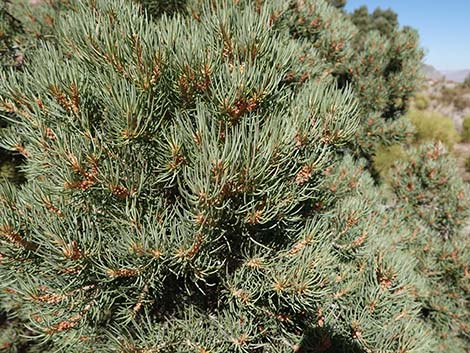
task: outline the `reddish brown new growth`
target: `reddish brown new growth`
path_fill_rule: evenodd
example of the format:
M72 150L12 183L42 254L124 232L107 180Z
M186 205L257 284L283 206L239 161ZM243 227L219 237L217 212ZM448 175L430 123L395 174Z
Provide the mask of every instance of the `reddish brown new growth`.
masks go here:
M320 23L320 19L317 17L315 18L309 23L310 27L316 28Z
M361 235L354 240L351 245L355 248L362 245L365 241L367 238L368 234L365 230Z
M281 12L279 11L274 11L270 14L269 25L271 25L272 26L277 20L281 15Z
M130 191L126 188L125 187L116 185L117 186L111 186L111 191L113 195L121 199L125 199L126 198L130 195Z
M323 327L324 325L324 318L323 311L320 307L317 311L317 324L319 327Z
M250 301L250 296L248 292L242 289L231 290L231 294L244 304L248 304Z
M377 279L381 287L386 288L386 289L390 288L392 284L395 277L395 276L391 271L387 271L383 268L379 268L377 272Z
M199 92L203 92L207 90L207 89L210 85L211 81L211 74L212 72L210 67L207 63L201 70L202 76L202 78L196 81L196 88Z
M33 250L37 247L34 244L24 240L20 234L14 231L13 227L7 224L3 224L5 225L0 226L0 235L7 239L7 241L15 245L20 246L27 250Z
M226 124L222 119L219 124L219 138L223 143L225 140Z
M76 114L78 114L80 106L80 99L78 89L75 83L73 83L70 88L71 94L71 99L70 97L72 111Z
M202 135L200 131L198 130L194 133L193 138L193 139L197 146L201 146L202 142Z
M233 48L232 41L230 35L226 29L224 24L221 24L220 27L221 32L223 41L223 45L222 56L223 58L228 59L232 58Z
M134 33L132 36L132 40L134 48L134 52L137 59L139 70L142 72L144 69L143 54L143 50L142 46L141 41L138 35Z
M220 160L214 161L213 160L211 171L213 175L213 177L216 183L219 183L221 180L223 175L224 175L226 168L223 161L219 159Z
M282 279L275 278L274 280L273 287L275 291L279 293L285 290L287 285L286 281Z
M444 176L440 178L438 182L439 185L442 185L446 183L447 181L447 177Z
M51 140L55 140L56 138L56 137L52 129L50 128L46 128L45 132L45 136L49 139Z
M433 149L428 151L426 154L426 157L429 159L434 160L438 158L441 155L442 151L442 150L438 144L437 144L435 145L434 145Z
M295 183L299 185L302 185L309 181L312 175L312 169L309 165L305 165L299 172L296 176L295 179Z
M199 73L192 68L188 66L184 67L184 72L179 78L179 86L183 100L186 102L190 102L192 98L195 93L202 93L206 91L209 87L211 83L211 70L210 66L206 64L201 68Z
M72 267L64 268L62 271L62 272L70 275L75 274L77 274L83 268L79 266L74 266L76 267Z
M39 110L44 110L44 105L41 99L39 98L35 98L35 101L38 106L41 109Z
M65 257L74 260L78 260L84 255L78 246L76 241L75 240L68 244L64 245L62 251Z
M51 212L55 214L60 217L63 217L63 214L61 210L53 205L51 201L47 198L46 197L43 201L45 205L46 208Z
M118 269L116 270L112 269L108 269L106 272L109 277L114 278L124 278L133 277L137 275L138 274L138 270L134 269L128 269L124 268L122 269Z
M148 291L148 285L145 285L145 286L142 291L139 295L137 302L133 308L132 310L134 315L138 313L142 307L144 303L144 300L147 295Z
M244 98L240 98L239 100L235 102L235 107L227 108L229 109L225 112L231 117L231 122L235 122L239 119L238 118L247 113L251 112L256 109L258 105L257 99L256 97L252 97L248 99L248 100Z
M346 288L344 288L340 290L334 294L334 298L337 299L343 296L348 293L349 290Z
M78 189L82 191L84 191L86 190L94 184L94 182L86 180L82 181L78 181L68 182L68 181L64 183L64 187L66 190L69 189Z
M330 175L333 169L333 168L334 167L330 166L326 168L324 172L325 177L326 176Z
M296 148L301 148L307 144L308 140L307 136L303 135L299 132L297 132L295 137L296 143Z
M337 52L343 49L344 48L344 44L343 42L339 42L337 43L333 42L332 45L332 49L336 52Z
M178 167L186 162L186 159L183 154L182 148L181 146L177 144L171 143L170 147L170 151L172 156L172 160L169 162L168 166L170 170L176 170Z
M32 300L37 301L42 303L51 304L56 304L63 300L65 297L64 295L48 293L46 294L38 295L34 295L32 296Z
M200 214L195 215L195 220L198 225L205 225L207 221L207 217L202 213L198 213Z
M60 90L58 86L54 85L51 85L49 89L51 93L56 99L59 104L64 108L68 110L71 110L71 108L70 104L67 99L64 93Z
M248 340L248 335L244 333L237 338L233 338L232 341L235 345L240 346L244 345Z
M155 60L151 75L149 83L152 85L155 85L161 74L160 61L161 60L157 58Z
M312 244L313 242L313 236L309 236L297 242L288 253L288 255L292 255L296 254L306 247L307 246Z
M71 93L71 97L67 97L65 93L56 85L50 85L49 90L58 103L62 107L70 112L77 114L79 110L79 102L80 104L78 89L76 85L72 84L70 88Z
M24 146L20 144L17 144L14 146L17 151L25 157L26 157L26 158L30 156L28 151L26 150Z
M346 222L346 226L348 229L352 227L357 224L359 220L356 216L356 212L354 211L350 214L349 214Z
M351 335L353 339L360 339L362 336L362 332L358 322L355 320L354 320L351 326Z
M73 171L81 175L85 180L71 181L67 181L63 184L65 189L78 189L84 191L90 187L95 184L98 176L98 162L95 156L87 156L87 159L90 165L86 171L79 162L77 157L71 153L68 156L68 161Z
M75 315L77 316L72 316L69 320L65 320L51 327L46 328L45 332L49 335L64 331L69 330L77 326L78 326L81 316L79 315Z
M246 262L246 266L251 268L254 269L259 269L263 267L262 259L258 258L253 258Z
M157 249L152 249L151 251L150 249L150 254L157 259L161 258L163 256L163 252L161 250Z
M186 254L187 259L188 258L191 258L195 256L199 251L201 246L204 239L203 233L199 232L197 233L196 233L194 242L192 246L188 251Z
M1 99L0 104L0 108L5 111L11 113L15 112L17 109L13 103L5 101L4 99L0 98Z
M257 210L253 212L248 216L248 218L247 223L251 225L255 225L259 223L261 221L263 212L262 210Z

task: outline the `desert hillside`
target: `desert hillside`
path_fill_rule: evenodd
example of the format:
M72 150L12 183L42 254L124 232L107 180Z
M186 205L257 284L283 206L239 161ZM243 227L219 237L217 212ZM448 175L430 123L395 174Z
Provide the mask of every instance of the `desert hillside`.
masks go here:
M459 137L456 141L453 150L455 155L458 159L461 173L468 182L470 179L470 139L467 131L470 124L470 86L468 78L460 83L448 79L442 74L431 66L424 64L424 72L427 78L426 82L422 86L413 103L412 109L421 111L425 114L436 114L444 119L450 119L453 123ZM463 70L459 72L467 72Z

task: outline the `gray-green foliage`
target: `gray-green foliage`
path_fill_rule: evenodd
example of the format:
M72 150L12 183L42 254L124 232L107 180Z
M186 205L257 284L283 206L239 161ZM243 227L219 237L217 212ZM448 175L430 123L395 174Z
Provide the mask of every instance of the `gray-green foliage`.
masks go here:
M13 68L20 69L28 59L29 55L39 44L41 40L51 40L53 37L52 33L56 18L59 13L71 6L70 0L53 0L41 1L19 0L0 0L0 69Z
M469 117L465 117L463 120L461 136L462 141L465 142L470 142L470 115Z
M11 70L21 71L24 65L28 63L30 55L40 44L42 40L53 41L53 35L52 34L55 20L59 13L66 9L72 4L67 0L52 0L41 2L32 2L28 0L0 0L0 71L5 71L6 78ZM23 181L21 172L18 169L18 165L21 164L22 158L16 153L12 153L0 148L0 181L5 177L15 182L19 183ZM0 136L2 136L1 130L7 125L7 119L0 118Z
M470 345L469 327L470 321L470 278L469 274L470 248L470 235L468 230L470 211L470 189L458 174L458 166L442 144L436 143L422 146L411 152L412 158L405 162L398 163L392 173L392 189L396 199L397 207L402 210L401 214L413 231L401 235L394 240L418 261L417 270L428 284L427 289L419 295L423 305L423 317L433 328L439 341L436 352L465 352Z
M355 10L351 15L351 19L354 24L362 31L366 33L373 31L378 31L382 35L390 37L397 31L399 26L398 19L398 15L390 8L386 9L376 8L371 14L366 6L361 6Z
M332 350L397 349L407 346L426 353L428 341L416 316L418 308L408 289L396 292L397 288L414 286L409 273L392 278L387 271L397 272L404 265L400 257L383 255L369 238L378 235L382 226L372 221L373 201L357 215L358 195L366 194L371 181L357 176L341 187L347 175L339 174L326 189L334 164L338 149L351 141L358 127L357 103L350 88L338 89L329 76L322 76L322 67L298 62L302 55L318 56L315 50L294 39L282 21L271 21L274 11L290 16L290 11L282 1L256 8L251 2L207 7L195 17L164 16L151 25L139 8L124 1L113 3L98 1L73 12L58 24L58 48L50 46L36 52L34 68L21 75L11 75L2 88L2 110L15 116L14 132L4 142L6 147L18 149L29 159L24 171L29 181L21 190L3 187L2 230L2 281L21 305L16 311L23 317L31 316L31 328L67 351L161 349L168 352L258 350L286 352L306 344L329 344ZM296 80L294 74L307 68L311 80ZM367 305L376 301L389 309L365 311ZM328 16L337 16L322 3L318 3ZM317 213L323 202L331 206ZM348 189L359 191L340 197Z
M12 123L2 140L4 147L25 155L25 184L19 189L7 182L0 188L0 297L4 307L29 329L22 333L36 339L27 348L31 351L42 349L36 343L46 341L45 351L88 352L224 352L434 352L440 344L435 326L422 318L430 282L420 269L420 263L399 240L412 234L412 212L403 213L406 205L391 204L367 172L367 161L355 159L357 150L369 158L371 146L404 138L407 122L399 118L417 76L410 66L420 55L414 32L400 32L390 40L371 32L366 40L344 13L321 0L297 1L232 1L143 2L150 14L133 1L80 1L58 21L54 33L58 41L41 46L23 72L2 73L0 88L0 112ZM376 46L379 42L390 48L382 58ZM410 46L403 52L396 47L409 40ZM0 337L14 349L19 348L7 337ZM373 71L360 68L365 58ZM398 61L403 71L389 65ZM376 80L387 90L378 91Z

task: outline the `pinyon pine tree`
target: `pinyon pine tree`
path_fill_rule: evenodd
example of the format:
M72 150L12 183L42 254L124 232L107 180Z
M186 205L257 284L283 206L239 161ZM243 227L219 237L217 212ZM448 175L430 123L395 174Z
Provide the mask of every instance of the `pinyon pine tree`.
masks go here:
M441 341L436 326L425 317L430 280L423 274L421 261L398 240L412 234L413 219L399 199L392 206L367 172L367 160L356 160L358 149L368 158L365 146L375 144L376 134L358 137L375 124L384 131L397 127L387 120L398 120L414 81L401 56L389 50L388 62L368 76L356 70L369 50L379 56L373 40L361 42L362 35L342 11L321 0L295 1L143 1L141 5L129 0L77 1L56 23L54 42L42 43L22 72L6 71L0 81L0 112L11 123L2 140L4 148L21 153L27 160L22 168L27 180L20 188L6 182L0 186L0 299L12 321L11 334L0 338L7 349L35 352L214 352L395 352L424 353L437 351ZM376 105L365 99L365 89L382 76L382 84L403 80L401 97L391 88ZM20 324L32 341L20 345L12 338ZM408 63L420 56L417 46L408 48ZM355 41L368 50L358 52Z
M418 262L417 270L426 281L428 286L419 299L423 304L422 315L433 327L439 340L437 352L467 352L470 345L470 234L466 227L470 213L470 189L457 174L457 163L450 157L443 144L428 144L410 152L413 156L409 161L396 164L393 173L392 189L396 197L396 206L411 228L413 232L403 233L394 240L397 246L413 256Z
M0 70L22 70L24 66L29 60L29 56L35 49L41 40L45 40L50 41L54 38L52 34L55 20L60 12L67 8L71 3L67 0L52 0L37 2L26 0L0 0ZM0 178L6 177L15 182L22 182L23 178L17 167L23 160L18 153L12 153L0 148ZM0 130L7 125L7 120L0 118Z
M405 142L413 135L413 129L409 121L401 118L408 107L411 98L421 80L420 70L423 52L419 47L419 39L416 31L407 27L399 29L395 14L390 10L384 11L378 10L368 15L367 8L363 8L361 13L367 25L361 25L358 14L346 15L322 2L314 1L292 1L291 10L284 18L294 38L305 41L308 47L316 54L317 58L312 58L308 51L302 59L306 62L313 62L315 67L319 66L319 61L325 65L324 73L332 75L340 87L348 85L354 89L360 108L360 127L353 142L349 147L356 155L371 161L377 148ZM379 25L383 21L376 20L377 16L381 19L391 17L387 23L387 33L382 33ZM306 78L309 72L300 77Z

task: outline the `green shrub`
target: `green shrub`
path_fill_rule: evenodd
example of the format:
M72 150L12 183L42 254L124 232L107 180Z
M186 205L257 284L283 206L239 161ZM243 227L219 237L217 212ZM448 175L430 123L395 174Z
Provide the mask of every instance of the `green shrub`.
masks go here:
M465 166L466 171L470 173L470 156L469 156L465 158L464 166Z
M461 136L461 140L465 142L470 142L470 117L465 117L463 120L462 131Z
M462 84L462 88L463 87L467 89L470 89L470 73L465 79Z
M393 165L398 161L402 161L406 160L408 155L402 145L393 145L391 146L380 146L376 149L376 153L373 159L374 168L383 178L387 180L389 172Z
M414 232L403 233L395 241L418 261L418 270L429 285L427 290L417 294L423 304L423 318L434 327L436 339L440 341L437 352L466 352L470 346L468 331L470 320L470 279L468 269L470 261L470 247L469 236L465 229L468 224L470 213L470 186L464 183L458 172L458 168L455 160L440 142L412 148L408 161L397 163L391 173L391 187L396 196L396 207L401 209L401 215Z
M416 94L418 95L415 95L413 103L414 107L419 110L426 110L429 106L429 100L425 95L421 94Z
M452 149L455 143L459 141L460 137L456 129L452 119L435 112L427 112L412 110L406 116L412 123L415 127L415 143L419 143L436 141L440 141L446 145L450 149Z
M467 206L466 188L458 172L456 161L448 152L443 144L438 142L431 144L425 144L409 150L410 158L406 161L398 161L393 168L393 186L398 199L407 204L409 216L421 222L438 233L448 238L459 232L469 215L470 210Z
M445 105L449 106L453 106L459 110L464 110L470 107L470 101L467 96L470 92L470 89L465 86L459 85L453 88L449 87L443 87L440 93L436 97L438 101Z

